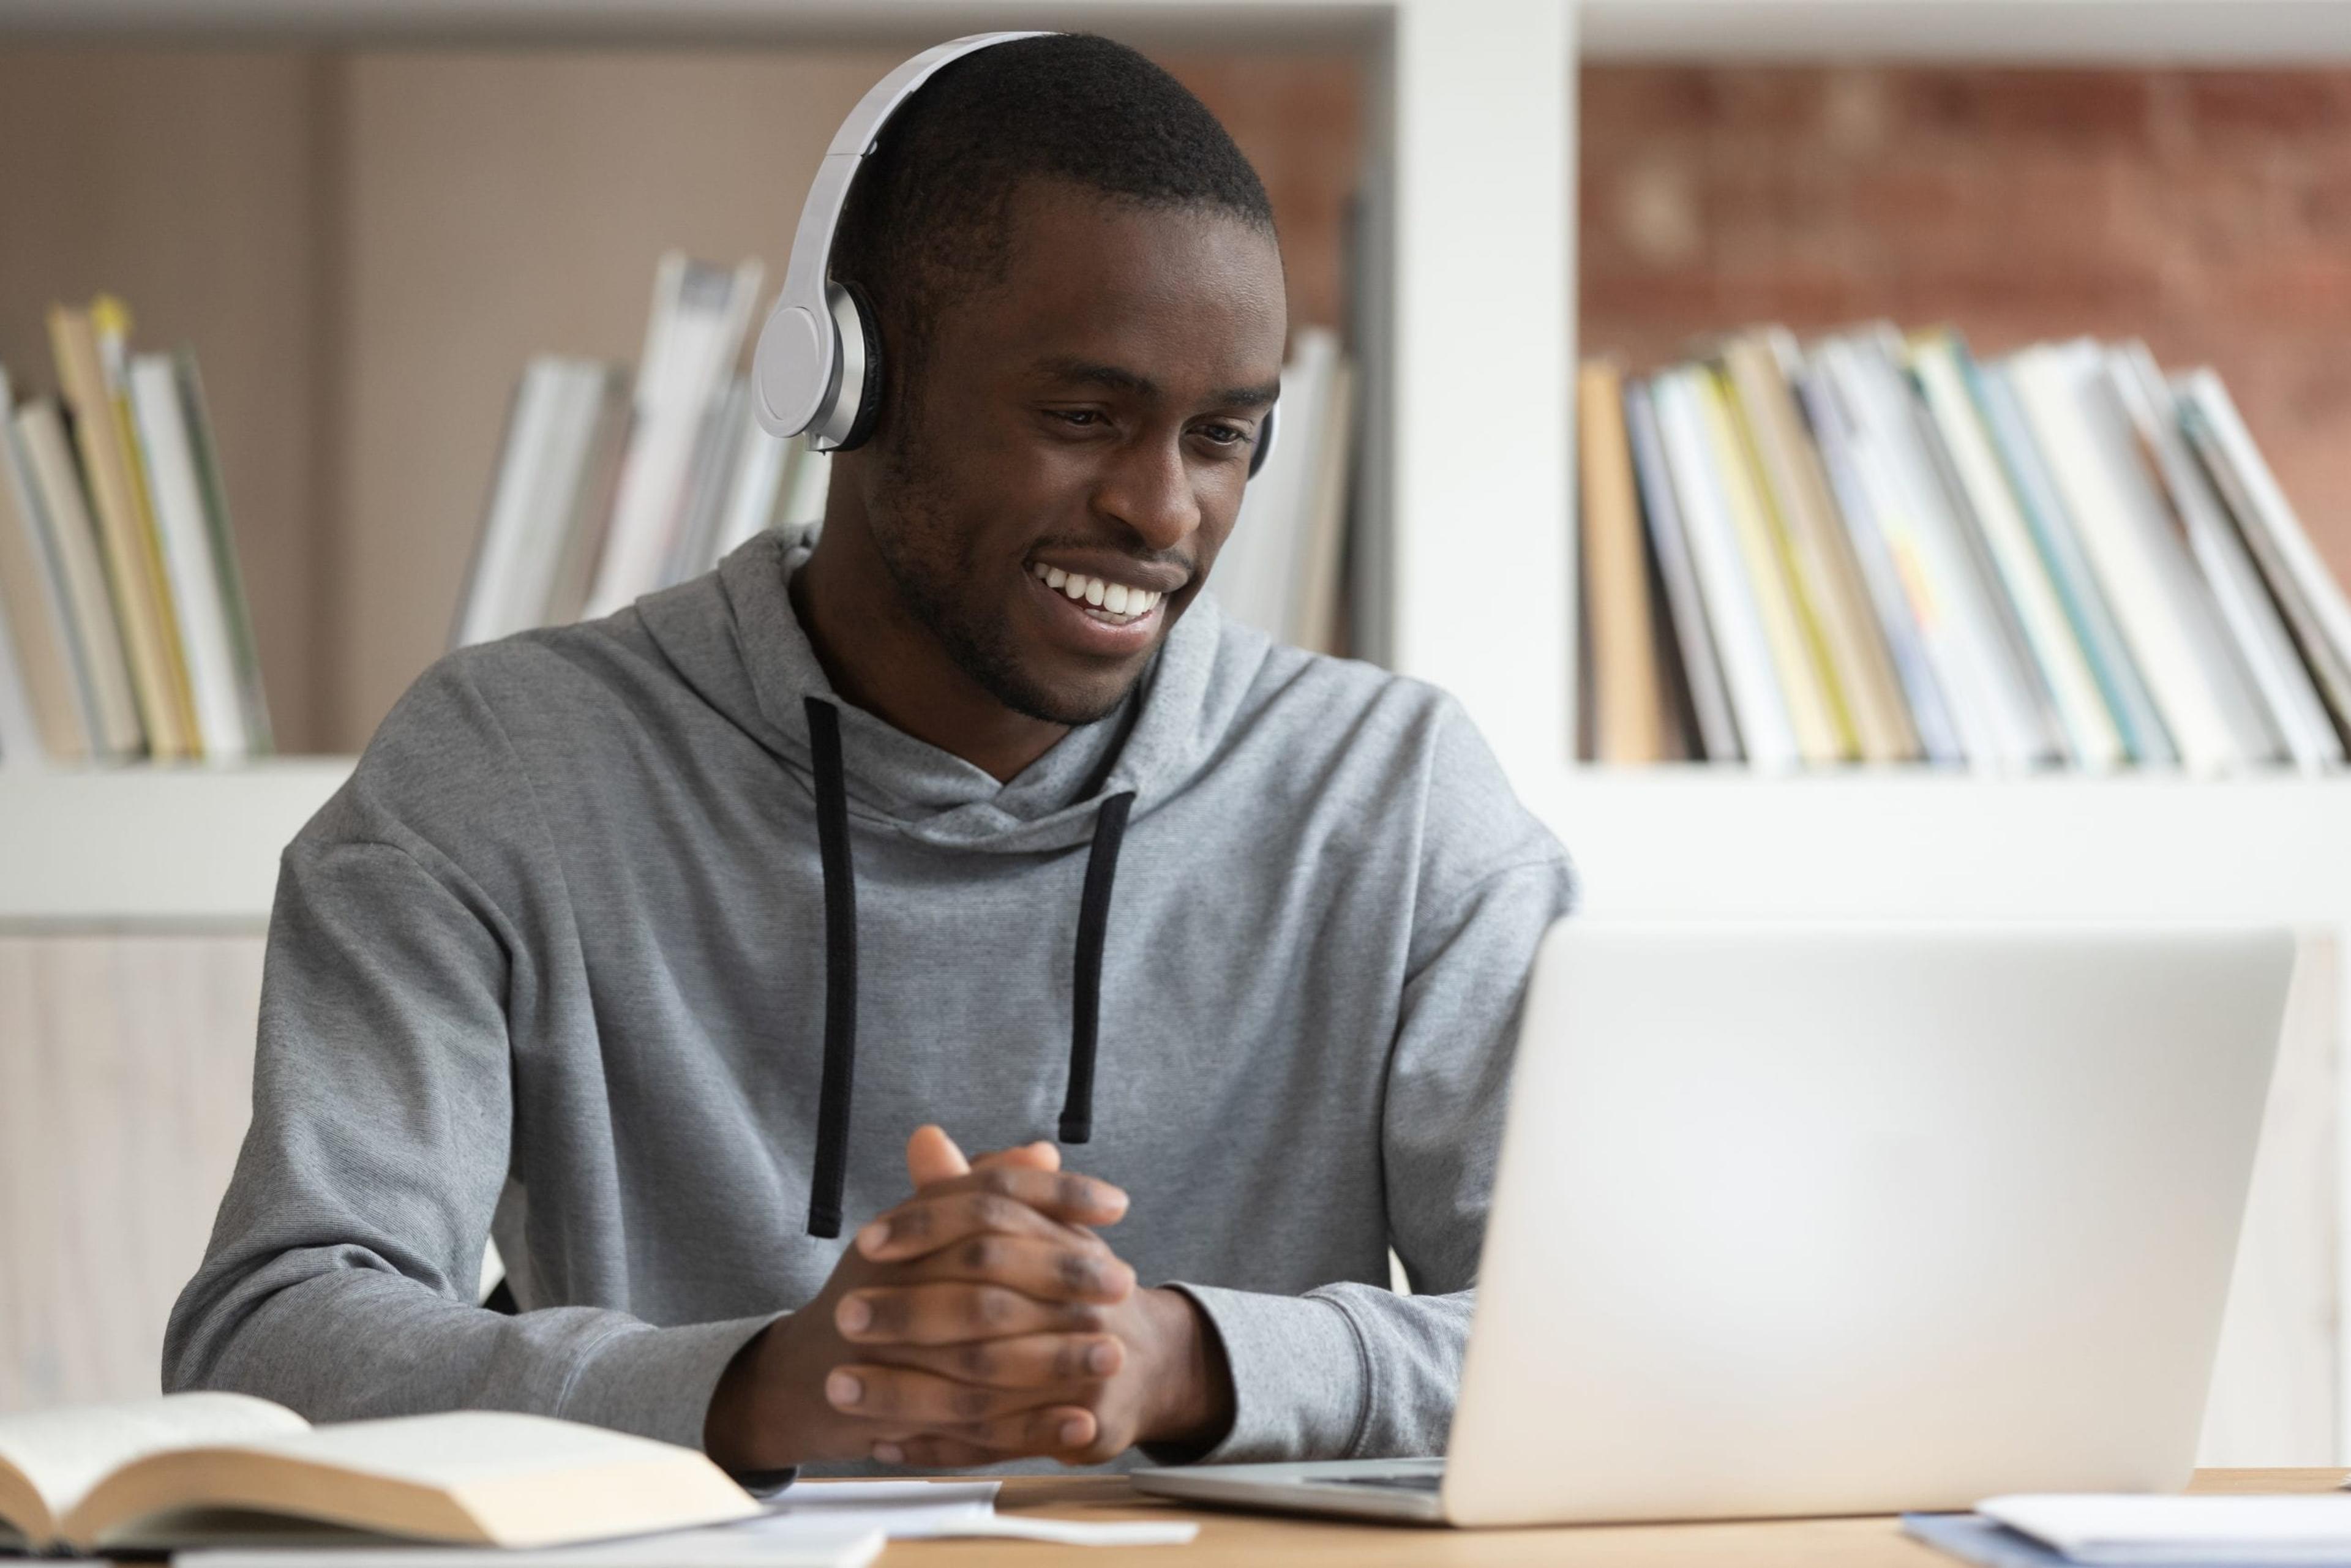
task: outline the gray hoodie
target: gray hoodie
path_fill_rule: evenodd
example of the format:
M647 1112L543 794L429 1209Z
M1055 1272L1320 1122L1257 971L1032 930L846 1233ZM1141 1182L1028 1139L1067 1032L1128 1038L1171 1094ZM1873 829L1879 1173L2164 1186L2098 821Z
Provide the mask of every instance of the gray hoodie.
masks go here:
M1280 648L1196 601L1127 701L1006 784L834 697L785 592L809 542L767 536L705 576L604 620L465 650L428 670L382 725L351 778L286 851L267 946L252 1125L203 1265L174 1309L163 1353L166 1387L247 1390L324 1420L472 1406L548 1413L698 1446L708 1397L737 1348L820 1289L845 1242L810 1232L830 1181L817 1156L828 1032L854 997L853 1077L835 1084L837 1181L849 1229L905 1197L904 1136L932 1120L975 1151L1091 1127L1067 1161L1130 1192L1130 1214L1105 1236L1145 1283L1181 1283L1215 1324L1234 1377L1237 1418L1214 1459L1439 1453L1454 1403L1520 997L1539 935L1573 896L1563 852L1520 805L1458 706L1436 690L1371 667ZM837 727L842 856L830 935L812 731ZM522 1312L475 1306L485 1236L495 1233ZM1393 1246L1416 1294L1386 1288ZM1092 905L1093 962L1081 949L1081 902Z

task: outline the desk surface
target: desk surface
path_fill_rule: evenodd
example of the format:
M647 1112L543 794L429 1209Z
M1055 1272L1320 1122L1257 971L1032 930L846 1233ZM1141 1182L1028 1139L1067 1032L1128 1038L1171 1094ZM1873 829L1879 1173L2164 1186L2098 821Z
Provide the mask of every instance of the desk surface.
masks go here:
M1155 1564L1161 1568L1210 1568L1275 1561L1351 1565L1447 1564L1465 1568L1948 1568L1955 1562L1908 1541L1890 1517L1648 1526L1469 1531L1356 1524L1186 1508L1142 1497L1115 1477L1008 1479L998 1500L1001 1510L1077 1519L1198 1519L1203 1529L1192 1547L1070 1550L1072 1568ZM1035 1563L1053 1549L1025 1541L894 1543L883 1561L957 1568ZM2323 1491L2344 1480L2341 1469L2247 1469L2199 1471L2192 1490L2202 1491Z

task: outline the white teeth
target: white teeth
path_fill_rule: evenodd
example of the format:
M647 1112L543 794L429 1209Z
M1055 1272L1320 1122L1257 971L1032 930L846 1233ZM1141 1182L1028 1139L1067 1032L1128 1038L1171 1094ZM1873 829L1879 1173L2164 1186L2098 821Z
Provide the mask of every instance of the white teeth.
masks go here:
M1065 569L1035 562L1032 573L1050 590L1064 593L1071 600L1102 609L1105 613L1130 619L1138 618L1154 611L1165 596L1163 591L1153 591L1069 571Z

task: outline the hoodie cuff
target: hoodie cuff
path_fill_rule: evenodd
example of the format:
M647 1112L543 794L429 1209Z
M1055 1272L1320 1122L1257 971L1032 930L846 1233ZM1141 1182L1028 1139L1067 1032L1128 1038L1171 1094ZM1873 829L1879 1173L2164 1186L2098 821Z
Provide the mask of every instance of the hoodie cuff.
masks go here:
M638 1324L621 1329L599 1342L573 1374L555 1413L565 1418L639 1435L701 1451L709 1404L720 1378L737 1354L758 1333L785 1314L778 1313L706 1323L666 1328Z
M1221 1441L1192 1462L1295 1461L1350 1458L1362 1432L1370 1381L1364 1349L1352 1323L1339 1305L1316 1296L1290 1297L1171 1281L1199 1307L1220 1338L1232 1384L1235 1419Z

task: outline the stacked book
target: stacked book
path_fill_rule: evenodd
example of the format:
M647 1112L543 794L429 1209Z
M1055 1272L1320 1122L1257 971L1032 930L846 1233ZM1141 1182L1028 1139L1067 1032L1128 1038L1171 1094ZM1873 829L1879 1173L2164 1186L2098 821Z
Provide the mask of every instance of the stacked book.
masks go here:
M452 639L460 647L530 628L609 613L649 592L706 571L736 546L771 524L812 521L821 515L828 469L825 455L770 436L755 424L747 379L737 370L764 270L756 259L729 269L672 253L659 266L643 352L632 381L623 366L549 354L530 361L513 396L490 499Z
M1898 333L1880 325L1800 345L1782 329L1756 329L1709 344L1693 360L1635 379L1595 361L1580 372L1584 757L1600 762L1727 761L1774 771L1836 764L1922 762L1985 771L2172 766L2207 776L2263 768L2339 769L2351 738L2351 612L2213 371L2166 375L2141 343L2054 342L1979 362L1952 330Z
M605 361L545 354L528 364L511 402L488 505L452 638L455 647L617 611L647 593L702 573L761 529L820 521L830 476L828 455L768 435L755 423L747 378L738 370L763 272L756 260L730 269L670 254L660 266L643 357L634 375ZM1332 331L1301 328L1282 374L1281 434L1262 471L1249 483L1240 516L1214 568L1215 591L1228 614L1304 648L1334 652L1343 642L1342 583L1354 402L1353 369Z
M271 750L270 728L213 436L193 355L131 352L129 315L119 302L102 297L88 308L56 307L47 320L63 398L15 402L5 371L0 370L0 767L121 762L138 758L231 762Z
M1355 374L1335 332L1306 326L1298 329L1281 375L1278 438L1261 470L1248 482L1240 512L1211 570L1210 585L1224 612L1280 640L1313 652L1340 653L1345 645L1343 586L1355 403Z

